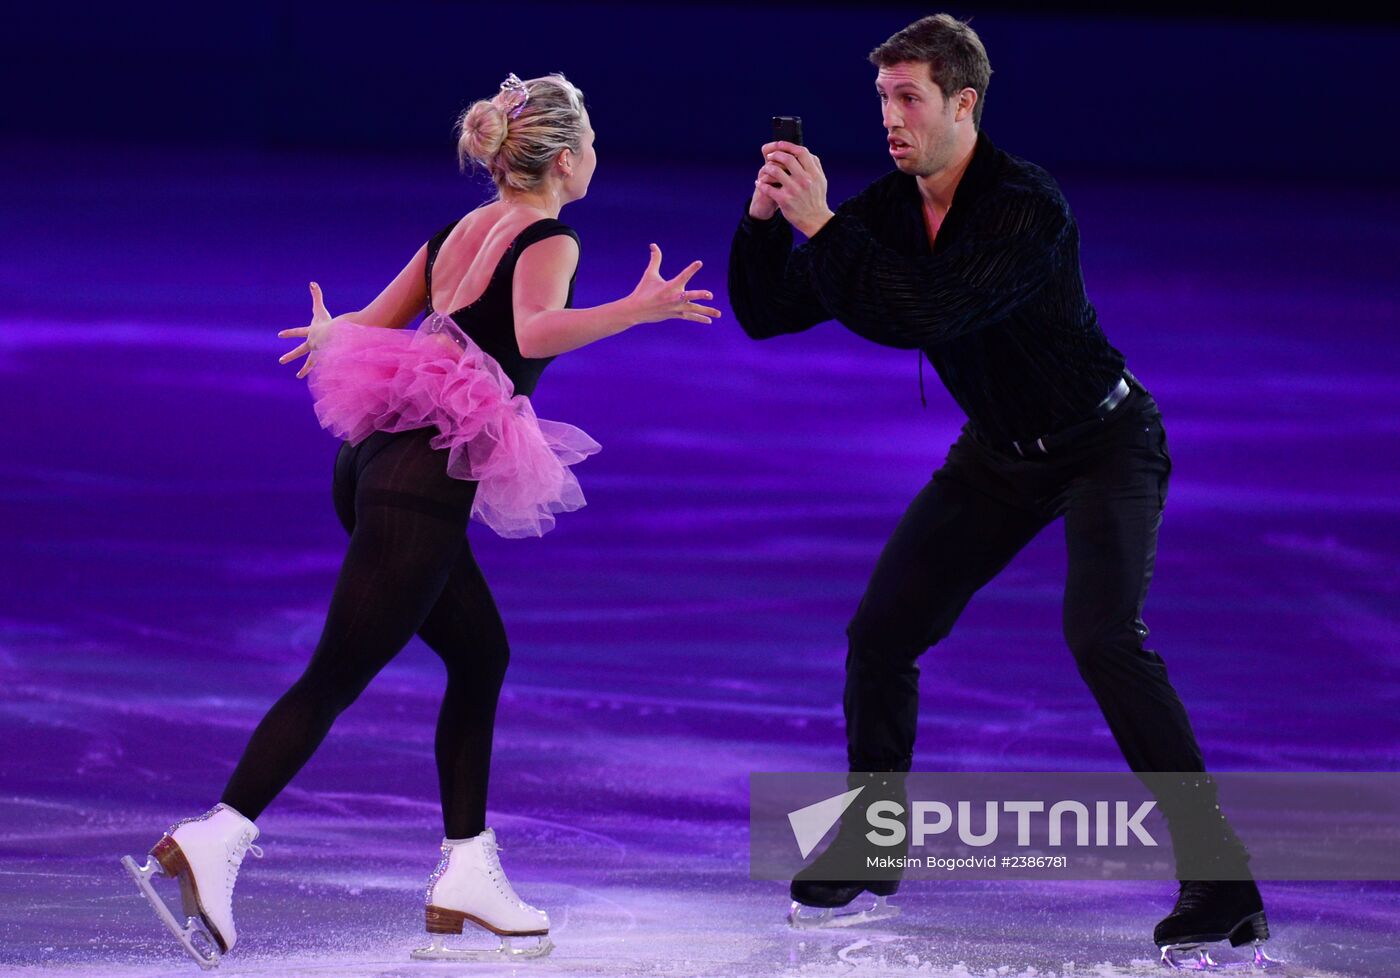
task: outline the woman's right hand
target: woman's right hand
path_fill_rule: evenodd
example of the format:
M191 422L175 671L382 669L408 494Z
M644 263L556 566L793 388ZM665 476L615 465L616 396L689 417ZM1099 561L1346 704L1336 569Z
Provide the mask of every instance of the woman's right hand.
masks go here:
M672 280L663 279L660 273L662 255L659 246L652 243L650 260L641 280L627 300L636 323L660 322L674 317L707 324L722 314L718 309L697 304L696 300L713 300L713 294L703 290L687 290L689 279L703 266L701 261L694 261Z
M326 341L332 328L333 320L325 307L320 287L313 281L309 286L313 303L312 319L308 326L285 329L277 333L278 337L302 337L303 341L299 346L280 357L279 362L284 364L305 354L307 359L295 376L299 379L304 377L315 364L316 352Z

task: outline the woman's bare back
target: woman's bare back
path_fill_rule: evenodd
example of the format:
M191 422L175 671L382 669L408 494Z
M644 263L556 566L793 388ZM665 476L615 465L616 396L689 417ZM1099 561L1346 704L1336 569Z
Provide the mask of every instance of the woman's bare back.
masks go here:
M535 209L508 205L497 200L469 212L446 237L438 251L433 267L433 294L429 297L434 310L449 314L471 305L483 296L506 251L521 231L547 215Z

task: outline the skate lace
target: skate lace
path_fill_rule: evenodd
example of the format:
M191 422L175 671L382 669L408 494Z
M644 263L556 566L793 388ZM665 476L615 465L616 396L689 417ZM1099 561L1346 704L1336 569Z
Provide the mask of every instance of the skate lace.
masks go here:
M484 845L484 854L486 858L486 866L488 874L499 891L518 906L532 911L536 909L521 899L514 890L505 874L498 855L502 848L499 844L488 841Z
M1181 881L1173 912L1179 914L1188 913L1198 909L1205 904L1210 894L1211 888L1208 882L1200 881Z
M265 854L260 847L252 843L252 834L244 832L228 852L228 861L229 871L226 877L228 890L231 895L245 853L249 853L260 860Z

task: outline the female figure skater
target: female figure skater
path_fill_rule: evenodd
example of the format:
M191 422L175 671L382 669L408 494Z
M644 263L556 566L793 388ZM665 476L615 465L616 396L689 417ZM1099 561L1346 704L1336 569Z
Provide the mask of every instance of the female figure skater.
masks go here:
M493 98L476 102L459 119L459 157L485 166L499 195L433 236L370 306L332 319L314 282L312 322L277 334L304 339L279 362L307 357L297 376L308 376L321 426L346 439L336 460L333 489L336 513L351 535L321 636L307 669L259 723L217 806L202 815L176 823L154 846L145 865L123 860L162 920L201 965L212 968L236 942L231 893L245 853L261 857L255 820L313 754L336 718L416 633L444 660L449 675L434 742L446 834L426 894L426 923L434 945L414 957L541 955L550 951L547 914L519 900L501 868L494 833L484 822L495 709L509 654L503 623L463 534L470 514L506 536L539 535L552 526L555 512L577 509L584 499L568 466L597 450L598 445L575 427L536 419L527 398L552 357L641 324L676 318L708 323L720 311L697 303L713 294L686 288L698 261L669 281L660 276L661 253L655 243L641 281L629 296L597 307L570 308L579 250L576 232L557 218L564 205L584 197L595 167L594 136L580 91L559 74L522 82L512 74ZM444 947L441 934L459 934L468 920L502 937L500 948L475 952ZM179 880L186 923L181 926L150 883L156 872ZM531 947L511 948L510 936L538 936ZM414 332L402 330L424 306L428 314Z

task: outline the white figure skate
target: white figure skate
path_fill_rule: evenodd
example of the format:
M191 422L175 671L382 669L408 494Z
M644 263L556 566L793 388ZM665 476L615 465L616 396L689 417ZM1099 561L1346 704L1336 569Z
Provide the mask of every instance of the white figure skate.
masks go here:
M221 803L201 816L181 821L172 826L150 852L146 863L139 867L130 855L120 860L164 924L203 969L216 968L222 955L234 946L237 938L231 903L234 884L245 852L261 859L263 851L253 843L260 833L255 824L230 807ZM184 922L180 923L164 900L156 892L151 880L158 872L179 881Z
M488 828L479 835L460 842L443 841L441 860L429 880L425 901L426 930L432 937L431 946L410 951L410 957L420 960L470 960L485 961L544 957L554 948L548 936L549 920L547 913L523 902L514 891L500 864L494 832ZM467 920L501 938L499 947L482 949L449 947L445 942L447 935L461 934ZM516 937L536 937L537 941L519 947L510 943Z

